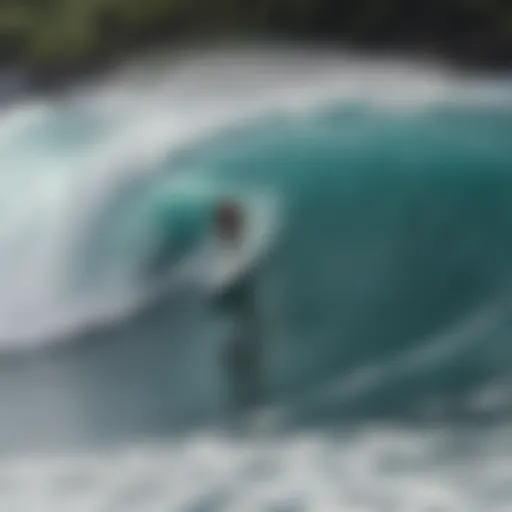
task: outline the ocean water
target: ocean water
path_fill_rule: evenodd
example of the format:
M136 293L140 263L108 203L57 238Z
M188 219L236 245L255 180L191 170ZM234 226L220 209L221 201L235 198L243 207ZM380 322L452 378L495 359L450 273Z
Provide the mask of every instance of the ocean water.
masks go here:
M6 106L0 114L0 413L0 509L8 511L267 511L503 511L512 509L511 375L512 289L512 81L510 77L462 76L440 66L351 56L326 51L275 46L182 55L159 67L129 66L100 82L51 101L32 98ZM230 328L200 290L206 264L188 258L210 227L212 207L223 196L237 196L250 210L257 197L250 230L266 253L259 263L257 290L264 359L263 404L240 423L233 424L231 385L221 359ZM179 246L185 267L178 273L170 262ZM260 240L274 226L272 242Z

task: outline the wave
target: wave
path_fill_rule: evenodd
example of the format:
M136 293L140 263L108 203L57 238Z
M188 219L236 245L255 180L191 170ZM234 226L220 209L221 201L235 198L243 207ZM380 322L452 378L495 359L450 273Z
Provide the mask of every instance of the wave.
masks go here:
M0 124L0 143L3 165L0 237L2 278L8 292L0 301L0 337L4 346L38 343L36 339L53 338L58 332L63 318L68 326L74 325L73 315L84 316L93 323L94 317L83 312L88 306L74 306L81 314L70 312L68 305L76 299L66 291L68 273L74 273L75 246L79 246L91 223L103 222L97 215L129 190L161 187L162 176L170 174L184 149L194 150L200 139L210 138L231 126L237 131L252 118L281 115L293 117L330 101L361 101L395 108L415 108L448 98L458 102L473 88L466 84L461 88L456 79L438 71L420 70L398 63L379 64L303 51L284 49L269 54L263 49L205 55L188 55L175 61L170 71L164 70L138 84L132 71L128 78L114 78L92 90L77 90L75 95L51 103L35 100L12 107L3 113ZM470 98L482 90L473 86L474 92L466 95ZM493 92L485 97L495 97L497 93ZM138 77L146 71L138 69Z
M439 397L458 399L462 393L470 401L490 383L502 386L509 378L507 346L512 248L512 185L510 139L512 128L512 103L508 78L492 79L455 76L446 70L284 49L273 52L250 50L198 57L190 55L138 83L124 76L50 104L20 104L0 117L0 153L3 159L0 234L0 341L3 352L83 341L84 345L119 339L124 349L109 348L95 356L113 365L142 351L154 362L164 350L174 370L158 365L173 423L221 406L218 387L222 372L214 348L201 355L206 337L222 338L222 319L216 318L199 298L193 305L184 298L191 286L176 281L185 274L165 273L157 282L141 277L163 235L177 229L202 231L211 199L226 194L270 199L285 210L276 246L259 279L267 365L268 401L295 418L425 408ZM142 413L160 419L153 387L140 383ZM148 369L137 368L119 378L129 386ZM171 391L184 386L191 391L186 404ZM126 415L137 414L135 405L127 405ZM117 373L105 377L105 391Z

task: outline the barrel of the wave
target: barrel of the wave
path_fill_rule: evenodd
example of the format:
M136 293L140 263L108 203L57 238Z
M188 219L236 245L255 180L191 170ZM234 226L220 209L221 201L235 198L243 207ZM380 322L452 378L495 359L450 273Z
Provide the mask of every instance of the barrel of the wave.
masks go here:
M210 202L207 198L184 193L179 189L175 191L162 193L162 196L154 200L153 216L157 229L157 234L153 249L153 253L147 265L147 274L158 277L174 269L183 260L190 256L200 244L200 240L204 239L209 214Z
M262 344L258 306L255 295L258 270L258 265L247 265L246 260L240 265L240 257L243 253L244 238L248 236L247 214L241 204L233 200L220 200L213 213L213 229L217 247L211 273L213 278L210 282L210 296L212 307L222 315L229 318L231 328L225 343L222 355L222 362L226 372L230 394L230 403L235 414L243 413L259 405L263 399Z
M157 240L154 253L149 262L149 274L158 279L167 274L184 276L179 282L205 300L215 320L225 320L220 322L229 329L222 332L221 350L219 354L222 374L228 390L228 406L235 417L243 416L263 402L263 380L262 305L256 296L272 242L276 224L276 215L269 194L243 193L239 190L227 190L220 186L182 184L158 196L155 201L156 207Z

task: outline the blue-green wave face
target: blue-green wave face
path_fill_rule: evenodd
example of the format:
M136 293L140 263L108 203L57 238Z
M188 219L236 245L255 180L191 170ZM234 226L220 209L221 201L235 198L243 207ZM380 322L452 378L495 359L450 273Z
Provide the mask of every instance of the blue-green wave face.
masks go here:
M503 362L511 354L501 339L507 328L507 307L511 297L512 251L512 110L442 105L417 112L398 112L367 106L334 103L302 115L264 119L195 148L172 171L241 189L270 189L287 203L286 225L271 263L262 273L270 317L266 342L270 355L270 380L278 396L304 392L322 380L340 379L340 387L358 368L377 365L389 372L388 386L399 386L401 391L382 396L368 383L367 395L375 398L371 406L382 407L408 398L405 389L428 388L446 391L470 387L507 369ZM413 363L414 353L429 349L434 353ZM375 385L382 392L383 383L375 376Z
M122 232L131 233L134 242L128 253L140 251L140 234L151 232L151 242L139 261L142 279L163 275L178 260L190 256L210 230L213 205L228 194L241 198L257 193L273 195L283 205L284 221L271 256L260 269L261 311L268 364L266 378L270 399L312 404L317 419L320 407L344 413L422 406L417 393L444 397L473 391L492 378L509 374L510 351L503 338L507 334L512 270L512 109L489 106L440 104L409 112L341 101L318 106L304 113L262 117L192 145L177 158L171 154L132 195L122 192L118 214L106 213L101 224L111 242ZM369 373L364 383L353 384L363 370ZM114 255L114 262L123 260L126 253ZM95 240L93 247L109 247Z
M211 232L212 210L222 197L234 197L250 208L252 198L270 199L279 212L277 234L258 268L256 282L264 364L265 401L306 419L421 410L440 399L461 405L494 383L510 397L512 277L512 114L508 81L498 82L495 91L482 90L470 100L465 83L456 83L446 96L434 86L431 98L426 84L389 77L381 70L352 79L348 70L331 82L333 65L324 76L302 73L303 83L288 82L280 89L251 83L236 96L229 78L209 95L189 89L190 77L170 79L169 91L134 93L127 102L135 113L110 99L89 98L91 106L44 114L11 145L6 135L0 154L21 172L12 177L25 200L22 205L12 202L13 192L1 194L0 207L8 205L15 221L0 239L0 276L18 296L0 295L0 338L51 338L63 329L65 340L102 341L84 365L79 356L69 356L69 372L95 397L94 406L128 429L142 424L164 430L166 425L223 414L229 398L220 354L225 341L224 320L195 287L168 279L177 260L186 260ZM119 398L127 386L139 394L129 403ZM280 82L271 72L261 82Z
M164 187L153 200L151 218L155 231L155 241L149 271L156 274L164 272L174 264L193 254L200 246L203 239L207 236L211 226L212 212L214 211L215 195L206 193L200 193L196 191L182 190L178 187L171 187L167 191Z

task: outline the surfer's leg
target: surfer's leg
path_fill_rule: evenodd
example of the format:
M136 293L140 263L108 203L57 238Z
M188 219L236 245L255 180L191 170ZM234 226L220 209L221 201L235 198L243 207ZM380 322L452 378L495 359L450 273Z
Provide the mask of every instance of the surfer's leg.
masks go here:
M262 399L262 383L260 353L260 348L252 335L244 330L242 330L235 333L235 334L228 344L225 355L225 366L228 377L231 396L231 405L236 413L243 413L260 404Z

